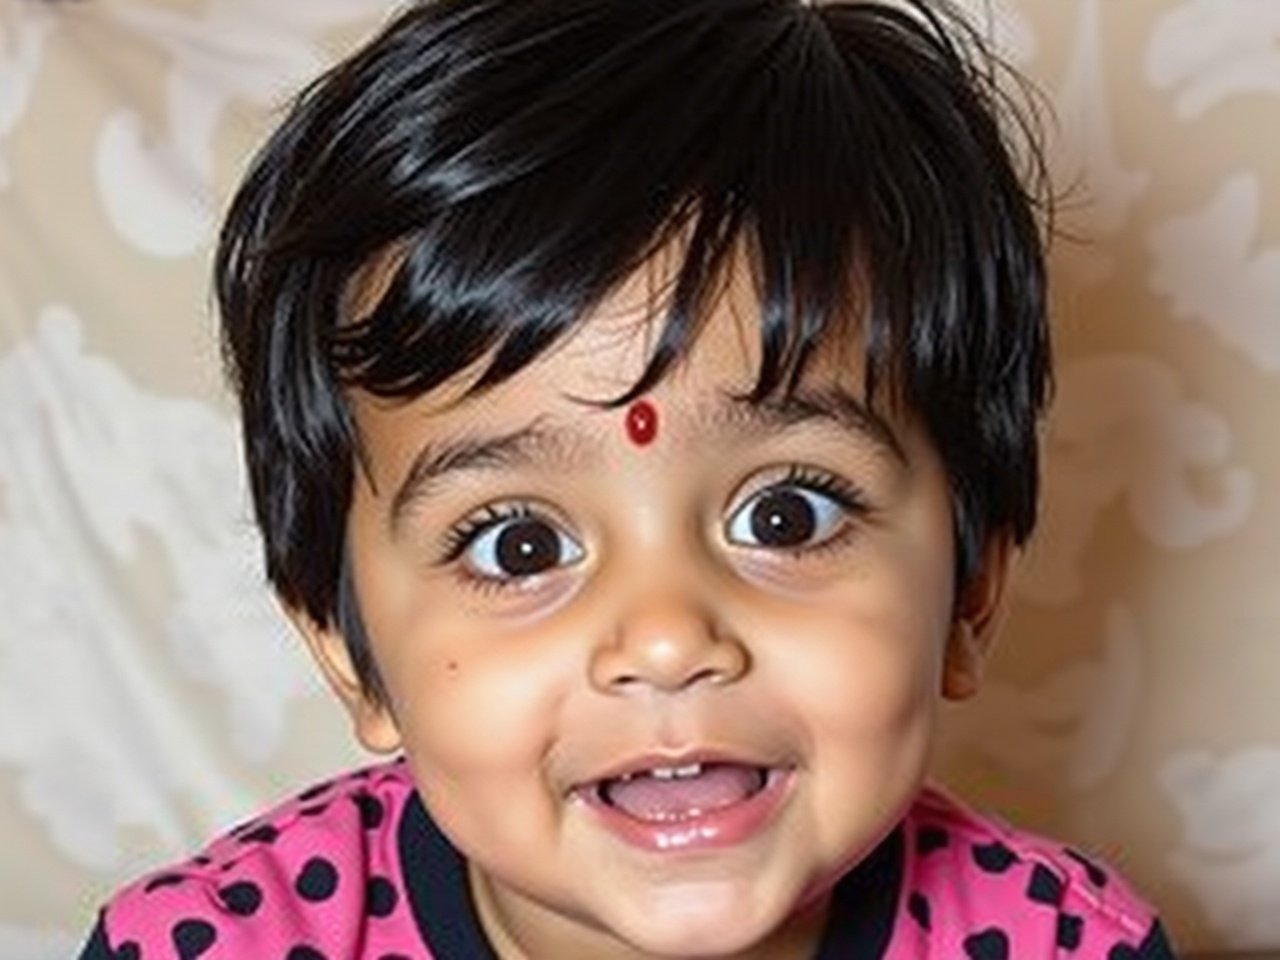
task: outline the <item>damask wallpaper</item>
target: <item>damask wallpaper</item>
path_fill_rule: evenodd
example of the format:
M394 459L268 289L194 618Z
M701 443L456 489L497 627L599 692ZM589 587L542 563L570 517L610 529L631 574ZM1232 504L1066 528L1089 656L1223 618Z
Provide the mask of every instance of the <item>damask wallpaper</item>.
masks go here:
M67 957L107 891L148 865L172 856L297 784L356 758L348 734L263 585L226 391L221 384L206 277L213 225L244 161L292 91L388 13L384 0L0 0L0 934L0 958ZM1048 473L1041 533L1021 566L1016 601L986 691L970 705L948 710L940 774L974 801L1095 850L1122 866L1159 904L1181 948L1280 948L1280 434L1280 1L1266 0L968 0L1008 56L1040 84L1053 108L1052 155L1061 213L1053 260L1059 363L1056 409L1045 433Z

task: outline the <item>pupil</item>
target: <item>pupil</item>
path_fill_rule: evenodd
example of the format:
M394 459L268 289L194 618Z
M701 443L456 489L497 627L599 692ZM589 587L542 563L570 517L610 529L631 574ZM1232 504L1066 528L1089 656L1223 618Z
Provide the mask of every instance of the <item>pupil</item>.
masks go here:
M816 527L816 520L812 507L806 498L794 492L774 491L762 497L752 515L751 524L753 534L760 544L771 546L792 546L807 542L812 536Z
M536 574L556 565L560 558L559 540L555 532L547 524L534 520L523 520L509 525L498 535L496 546L497 559L503 571L515 576Z

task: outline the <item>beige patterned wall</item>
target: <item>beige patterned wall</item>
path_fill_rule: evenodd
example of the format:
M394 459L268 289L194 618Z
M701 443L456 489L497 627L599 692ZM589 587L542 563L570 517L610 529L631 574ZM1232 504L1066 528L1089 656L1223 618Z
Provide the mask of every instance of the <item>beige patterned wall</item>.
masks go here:
M212 223L241 162L287 93L384 14L384 0L0 0L0 934L0 958L67 957L104 894L126 876L183 848L291 786L355 757L344 728L262 588L227 401L220 385L205 282ZM1060 362L1057 408L1046 435L1049 475L1042 536L1024 566L1004 644L983 697L949 714L943 773L976 800L1110 856L1158 901L1183 948L1280 946L1280 435L1280 0L1008 0L991 15L1004 49L1048 91L1059 121L1053 151L1066 233L1054 255Z

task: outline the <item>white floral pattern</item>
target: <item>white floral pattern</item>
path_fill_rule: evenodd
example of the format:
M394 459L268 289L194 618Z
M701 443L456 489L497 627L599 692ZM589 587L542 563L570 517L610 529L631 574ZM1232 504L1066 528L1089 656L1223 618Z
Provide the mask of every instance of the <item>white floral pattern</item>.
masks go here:
M1223 417L1202 404L1186 400L1174 369L1146 355L1101 355L1066 363L1058 376L1058 399L1047 437L1047 475L1041 534L1034 543L1017 586L1022 595L1037 602L1059 604L1078 599L1082 587L1081 568L1103 509L1121 500L1132 523L1150 542L1163 548L1187 550L1227 535L1244 523L1254 500L1254 474L1232 461L1230 427Z
M1148 187L1150 174L1128 169L1120 157L1113 128L1114 122L1106 73L1108 65L1102 49L1104 30L1100 0L1079 0L1075 5L1076 27L1067 68L1055 92L1054 103L1058 129L1051 158L1054 183L1063 194L1063 234L1085 242L1062 244L1058 262L1083 282L1098 282L1110 276L1115 264L1103 239L1116 234L1127 224L1134 204Z
M6 517L0 523L0 601L8 616L0 637L0 759L25 771L19 788L29 813L46 823L52 839L69 858L100 869L115 865L122 826L148 827L168 846L195 842L177 813L177 797L193 789L222 818L244 807L197 716L171 708L172 690L132 652L147 627L145 591L122 589L118 578L138 562L144 539L159 547L174 583L175 612L164 620L173 655L193 682L210 685L224 697L231 738L247 758L262 759L279 746L288 699L313 691L310 674L301 669L253 564L255 540L245 519L233 432L226 421L198 401L147 396L132 385L112 363L83 353L79 321L64 307L46 308L33 339L0 360L0 480L5 492ZM43 714L47 721L33 729L23 718Z
M240 98L262 109L273 109L325 66L326 58L315 38L323 29L383 10L387 4L361 0L311 0L307 3L276 3L265 0L213 0L202 16L189 16L146 3L125 7L117 14L121 23L164 49L175 61L166 83L166 124L161 131L149 131L138 112L123 106L104 120L97 147L96 174L107 215L120 236L152 256L177 258L191 255L208 239L213 223L214 134L231 99Z
M1168 297L1173 317L1202 324L1245 358L1269 373L1280 373L1280 243L1258 250L1262 188L1256 175L1238 174L1225 181L1203 207L1184 215L1171 217L1153 227L1148 238L1154 261L1149 282L1154 291Z
M1165 13L1152 30L1146 53L1147 80L1160 89L1173 89L1177 112L1185 118L1193 119L1234 95L1249 93L1280 94L1280 6L1270 0L1185 0Z
M78 945L74 936L63 931L53 931L41 929L32 929L0 924L0 957L16 960L64 960L73 955Z
M1160 777L1168 800L1181 816L1184 826L1183 841L1169 854L1169 863L1176 875L1196 893L1223 939L1242 949L1268 949L1280 941L1280 914L1276 910L1276 878L1280 876L1280 762L1280 747L1252 746L1221 755L1200 751L1170 757Z

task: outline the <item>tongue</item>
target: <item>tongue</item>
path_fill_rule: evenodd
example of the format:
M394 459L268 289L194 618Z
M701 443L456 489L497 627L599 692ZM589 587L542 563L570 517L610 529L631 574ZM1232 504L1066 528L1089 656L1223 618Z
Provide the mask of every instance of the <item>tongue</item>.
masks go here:
M685 778L662 779L647 775L640 775L628 780L612 780L603 785L602 794L608 803L639 820L655 821L676 820L741 802L760 790L764 782L764 772L759 768L735 764L705 765L699 775Z

